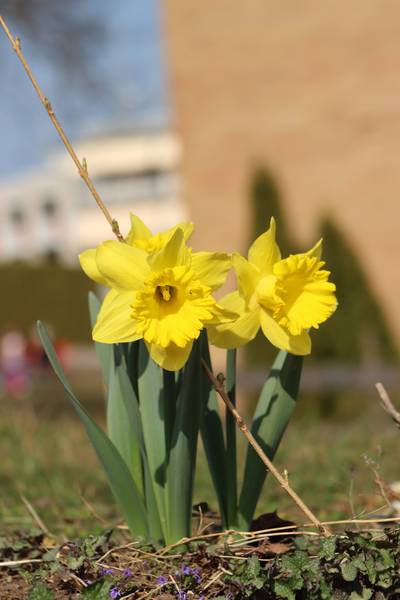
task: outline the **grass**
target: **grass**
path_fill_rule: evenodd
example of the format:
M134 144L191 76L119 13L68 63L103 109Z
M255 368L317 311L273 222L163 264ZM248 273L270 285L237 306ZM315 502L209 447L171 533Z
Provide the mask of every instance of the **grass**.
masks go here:
M47 384L40 392L40 402L33 400L2 400L0 411L0 450L2 458L0 473L0 521L6 529L27 529L36 523L22 497L26 498L51 532L62 539L94 533L117 523L119 519L114 502L83 429L57 384ZM276 459L277 468L288 470L291 485L319 517L326 520L349 518L374 511L383 512L384 501L374 480L374 475L364 458L366 454L376 462L384 480L391 482L400 477L397 457L400 441L400 434L380 408L374 396L361 400L355 396L349 413L349 399L340 400L335 419L321 420L317 414L323 410L315 398L303 399L299 414L290 425ZM291 501L272 479L268 478L257 513L278 509L280 516L302 522L303 518ZM212 508L217 508L201 447L194 501L207 501ZM91 393L86 395L92 412L102 413L101 389L90 389ZM243 462L245 444L239 443L239 463Z

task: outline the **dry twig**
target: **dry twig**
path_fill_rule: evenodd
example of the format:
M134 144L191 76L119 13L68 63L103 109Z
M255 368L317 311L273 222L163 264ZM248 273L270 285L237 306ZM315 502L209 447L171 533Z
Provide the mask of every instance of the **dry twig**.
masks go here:
M0 567L13 567L18 566L24 564L38 563L42 563L44 561L41 559L20 559L22 560L8 561L4 561L0 562Z
M224 402L234 417L239 428L264 464L269 472L275 477L281 486L293 500L299 508L322 533L327 537L331 535L330 530L323 524L317 518L298 495L291 487L286 477L280 473L266 455L249 430L243 419L231 402L225 390L223 385L214 375L204 360L202 360L203 366L216 391Z
M20 38L13 36L3 17L0 14L0 25L4 31L20 61L50 119L57 131L65 147L70 155L76 166L79 174L85 183L103 214L109 223L113 232L119 241L124 242L124 239L120 231L118 222L112 218L93 183L89 175L86 161L83 157L82 161L79 159L73 147L56 116L50 101L44 94L27 61L22 51Z
M382 406L386 413L392 418L396 425L400 428L400 412L397 411L392 402L385 388L381 382L376 383L376 388L378 392Z

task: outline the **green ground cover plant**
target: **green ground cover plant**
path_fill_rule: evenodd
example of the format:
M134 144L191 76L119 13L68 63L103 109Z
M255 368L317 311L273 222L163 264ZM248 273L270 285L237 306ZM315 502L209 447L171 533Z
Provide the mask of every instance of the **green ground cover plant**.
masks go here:
M128 542L117 532L109 530L100 535L78 540L62 546L48 547L42 532L32 531L26 537L0 537L0 558L9 562L9 570L15 577L8 580L0 575L0 583L11 595L17 588L27 600L77 599L142 598L149 595L167 600L180 600L213 598L217 600L300 599L343 599L359 600L397 598L400 591L400 532L389 528L366 532L345 531L326 539L309 535L293 536L290 531L280 532L279 539L266 535L262 538L237 541L232 536L206 544L202 540L193 541L185 553L167 555L161 550ZM19 560L29 564L22 570Z

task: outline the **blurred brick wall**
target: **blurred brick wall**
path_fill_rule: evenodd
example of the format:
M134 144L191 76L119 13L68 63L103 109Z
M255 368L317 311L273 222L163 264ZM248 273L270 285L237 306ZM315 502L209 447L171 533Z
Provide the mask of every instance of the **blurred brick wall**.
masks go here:
M284 195L286 211L292 231L305 246L315 240L317 222L324 214L332 214L363 256L365 266L400 340L400 277L398 264L400 253L400 2L393 0L351 0L347 2L311 0L164 0L163 6L172 101L178 130L184 145L184 194L197 230L196 245L211 249L244 250L248 241L250 217L247 192L253 167L266 164L277 174Z

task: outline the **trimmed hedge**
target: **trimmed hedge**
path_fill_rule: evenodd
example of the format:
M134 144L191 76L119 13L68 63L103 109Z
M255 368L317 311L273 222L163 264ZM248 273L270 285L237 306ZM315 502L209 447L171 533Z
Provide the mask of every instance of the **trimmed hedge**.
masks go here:
M0 273L2 292L0 299L0 332L10 329L16 329L28 334L38 319L51 326L56 337L66 339L75 342L89 342L91 338L87 300L88 292L94 289L94 285L80 270L57 265L33 265L22 263L14 263L0 265Z

